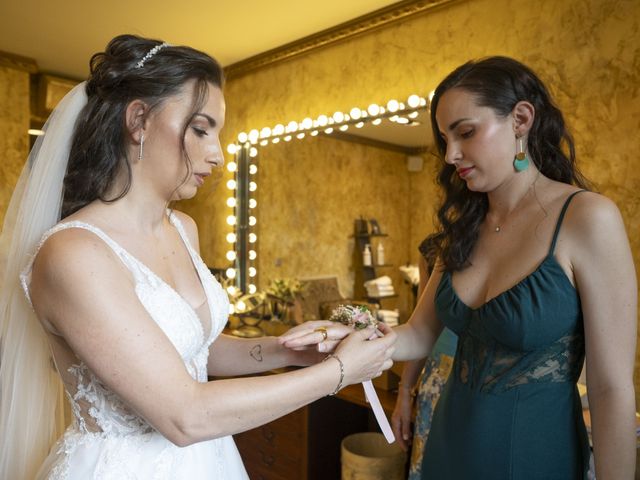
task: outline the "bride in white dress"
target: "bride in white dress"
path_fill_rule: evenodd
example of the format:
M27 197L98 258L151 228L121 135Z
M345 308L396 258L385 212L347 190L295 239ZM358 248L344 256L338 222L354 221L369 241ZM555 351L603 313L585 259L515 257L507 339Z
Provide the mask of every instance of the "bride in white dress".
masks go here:
M223 161L218 136L225 120L221 68L212 58L195 50L128 35L114 38L103 53L92 57L90 80L79 85L62 101L45 127L46 133L34 149L14 193L0 240L2 287L0 302L0 478L16 480L37 478L58 479L246 479L247 475L231 435L261 425L341 388L373 377L390 367L395 334L384 327L384 337L367 342L371 330L355 332L341 342L327 360L316 350L294 351L280 346L276 338L239 339L220 334L227 320L228 299L199 256L198 235L193 219L167 207L170 201L193 197L213 168L221 168ZM75 419L56 443L56 410L60 408L60 378ZM236 376L264 371L288 365L309 366L285 374L207 381L208 376ZM326 351L333 350L331 329L316 333L327 340Z

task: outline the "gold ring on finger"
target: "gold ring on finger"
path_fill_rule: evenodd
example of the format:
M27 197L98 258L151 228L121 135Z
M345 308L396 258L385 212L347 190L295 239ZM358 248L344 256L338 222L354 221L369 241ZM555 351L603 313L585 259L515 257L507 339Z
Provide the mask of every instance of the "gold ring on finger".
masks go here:
M326 341L328 337L328 335L327 328L323 327L321 327L314 329L314 332L318 332L321 333L323 338L322 341Z

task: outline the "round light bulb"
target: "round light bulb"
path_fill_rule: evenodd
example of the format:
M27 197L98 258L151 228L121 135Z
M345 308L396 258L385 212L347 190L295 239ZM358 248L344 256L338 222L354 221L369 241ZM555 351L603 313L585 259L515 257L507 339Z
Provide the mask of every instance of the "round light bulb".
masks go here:
M286 129L287 132L296 132L298 129L298 123L294 121L290 121L287 126Z
M249 243L256 243L257 239L257 235L254 233L250 233L249 236Z
M310 132L310 135L314 137L318 135L319 131L318 133L318 130L314 130Z
M333 132L333 128L331 127L328 128L324 130L326 131L323 131L327 134L331 134Z
M418 95L414 94L413 94L409 96L407 100L407 104L412 108L416 108L420 105L420 101L421 99Z
M255 216L250 216L249 219L249 225L251 226L255 226L257 222L257 220Z
M257 204L257 203L256 199L251 198L250 200L249 198L249 208L252 209L256 208Z
M226 202L227 206L231 207L229 208L234 208L236 205L236 199L233 197L229 197Z
M248 140L248 136L246 132L242 132L238 134L238 141L243 144L247 142Z
M345 124L345 125L340 126L339 129L341 131L346 131L349 127L349 126Z
M231 226L235 225L237 221L236 217L233 215L229 215L226 220L227 224Z
M307 129L309 129L313 127L313 122L311 118L307 117L301 123L302 128Z
M355 127L358 128L358 129L363 127L364 126L364 122L357 122L359 123L355 124Z
M249 259L251 260L255 260L257 256L257 254L255 250L250 250L249 253Z
M231 179L227 181L226 185L228 189L232 190L236 189L237 185L237 182L233 179Z
M231 250L229 251L227 251L226 256L227 260L232 261L234 261L237 257L236 252Z
M232 279L236 277L236 270L233 268L228 268L225 273L226 273L227 278Z
M237 311L242 312L246 310L246 305L244 301L243 300L239 300L235 303L235 307Z
M380 113L380 109L379 105L375 104L370 104L367 109L368 113L372 116L376 116Z
M258 154L258 152L257 148L253 147L251 147L250 152L250 156L251 158L255 158Z
M291 135L288 135L284 137L284 141L287 142L288 142L292 139Z
M257 186L256 182L250 182L249 186L249 190L252 192L256 191L257 190Z
M398 101L396 100L390 100L387 104L387 109L391 112L395 112L399 109L400 105Z
M265 140L261 140L259 144L262 146L267 146L269 142L267 139L263 139Z
M257 173L258 169L257 165L253 164L252 163L249 167L249 174L253 175Z
M352 119L356 120L360 119L362 114L360 109L356 107L355 107L351 109L349 113Z
M250 294L252 294L256 293L257 289L256 285L252 284L249 284L248 286L248 290Z
M303 132L296 134L296 138L301 139L303 139L305 137L305 133Z
M237 145L233 144L229 144L227 147L227 152L232 155L234 155L237 151L238 148Z
M237 163L233 162L229 162L227 165L227 170L230 172L236 172L237 170Z
M317 124L322 127L327 125L329 120L327 116L325 115L320 115L317 120Z
M280 139L280 138L277 137L272 139L272 143L275 144L279 143Z
M371 122L374 125L379 125L382 121L382 119L381 118L377 118Z
M235 295L237 291L237 287L231 285L227 287L226 290L229 295L233 296Z
M249 270L249 276L253 278L254 277L256 276L257 272L257 271L255 267L250 267Z
M276 136L281 135L285 132L285 128L284 125L280 124L277 124L274 128L272 132L273 135Z
M267 138L271 136L271 129L268 127L264 127L260 132L260 138Z
M259 138L259 131L256 129L254 129L250 131L248 137L250 142L252 143L256 143Z
M333 114L333 118L336 123L341 123L343 120L344 122L345 115L341 112L338 111Z
M226 239L228 243L235 243L237 238L235 233L229 233L226 235Z

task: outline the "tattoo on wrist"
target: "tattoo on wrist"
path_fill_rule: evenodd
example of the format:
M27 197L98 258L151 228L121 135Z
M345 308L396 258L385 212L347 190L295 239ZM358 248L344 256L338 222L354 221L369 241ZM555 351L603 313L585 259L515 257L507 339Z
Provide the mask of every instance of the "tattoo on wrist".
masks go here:
M263 360L262 352L262 348L261 344L258 344L251 348L251 349L249 353L252 358L258 362L262 362Z

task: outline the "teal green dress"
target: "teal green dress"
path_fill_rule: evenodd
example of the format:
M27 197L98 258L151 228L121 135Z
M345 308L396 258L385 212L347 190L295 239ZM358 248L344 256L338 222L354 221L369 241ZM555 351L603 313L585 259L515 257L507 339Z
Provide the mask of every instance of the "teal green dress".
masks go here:
M514 286L476 309L464 305L453 289L450 271L444 273L435 294L435 307L439 319L459 337L452 372L436 407L423 457L422 478L429 480L552 480L586 479L589 461L589 446L576 384L583 364L585 344L582 313L579 295L554 257L555 245L566 210L576 192L566 200L559 217L548 254L535 271Z

